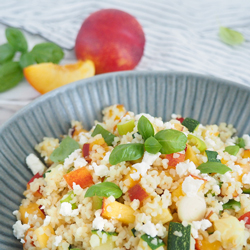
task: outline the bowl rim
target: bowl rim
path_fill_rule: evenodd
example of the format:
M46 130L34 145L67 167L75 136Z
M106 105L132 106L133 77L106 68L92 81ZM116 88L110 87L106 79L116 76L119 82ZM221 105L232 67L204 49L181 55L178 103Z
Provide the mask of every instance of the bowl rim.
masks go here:
M87 78L76 81L53 90L36 98L16 112L12 117L3 123L0 127L0 138L5 129L19 117L23 115L26 111L32 108L41 102L45 101L47 99L57 95L60 93L63 93L68 90L76 88L78 86L82 85L95 84L99 80L120 76L122 77L139 75L144 76L149 76L151 75L156 76L161 74L171 76L180 77L178 76L189 77L194 77L198 79L202 79L207 80L220 82L220 84L225 85L237 87L242 90L247 90L250 94L250 86L214 76L200 74L181 71L170 71L172 72L166 71L141 71L132 70L128 71L121 71L102 74Z

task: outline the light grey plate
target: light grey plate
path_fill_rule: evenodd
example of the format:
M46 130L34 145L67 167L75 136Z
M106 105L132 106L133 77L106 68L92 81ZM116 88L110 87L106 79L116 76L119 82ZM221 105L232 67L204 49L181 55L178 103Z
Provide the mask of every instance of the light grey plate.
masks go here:
M146 72L132 71L134 72L121 72L97 76L68 85L51 92L41 97L20 111L11 119L1 127L0 132L0 250L7 250L22 249L22 245L12 236L12 226L16 221L11 211L17 210L22 198L22 194L28 181L33 176L25 164L25 158L29 153L34 152L34 146L45 136L58 137L62 134L67 133L71 120L80 120L86 128L90 129L95 120L102 120L101 111L106 106L117 103L124 104L127 109L136 113L145 112L157 117L161 117L165 120L169 119L172 113L180 114L184 117L188 116L198 120L204 124L211 124L224 122L233 124L238 130L240 135L250 132L250 88L231 82L219 79L192 74L184 73Z

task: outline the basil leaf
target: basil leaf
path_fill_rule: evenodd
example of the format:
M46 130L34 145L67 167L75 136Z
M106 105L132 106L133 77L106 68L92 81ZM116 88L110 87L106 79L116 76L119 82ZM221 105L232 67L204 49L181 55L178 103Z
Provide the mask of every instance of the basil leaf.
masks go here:
M30 53L25 53L21 55L19 63L20 63L20 65L22 68L23 69L28 66L31 65L35 64L36 63L34 58L32 54Z
M155 250L162 246L165 246L165 242L164 244L163 240L156 236L157 237L152 237L146 234L145 234L141 236L141 239L147 243L149 247L153 250ZM156 238L156 242L155 243L157 244L153 244L152 241L154 242L155 240Z
M142 115L139 120L137 125L138 131L142 136L144 140L145 140L151 136L154 136L154 130L153 126L149 120L144 116Z
M115 165L121 162L125 161L129 161L136 160L142 157L144 153L144 144L136 143L130 143L126 144L122 144L115 147L111 153L109 158L109 162L111 165Z
M15 28L8 28L5 30L5 34L8 41L10 45L12 45L15 50L18 51L22 52L26 52L28 48L28 45L26 39L23 34L19 29Z
M92 134L90 135L93 137L98 134L101 134L103 138L107 144L108 146L112 146L112 142L114 141L114 138L117 137L110 132L105 129L99 124L97 124Z
M221 162L221 161L217 159L217 157L218 153L215 151L205 150L205 151L207 155L209 163L210 162Z
M225 148L225 152L230 153L228 154L232 155L236 156L239 151L240 147L236 145L234 146L228 146Z
M137 232L134 227L133 229L132 227L131 231L134 237L136 237L136 232Z
M115 183L109 182L101 182L103 183L96 184L89 187L85 195L85 197L91 197L95 196L104 197L114 196L116 199L120 197L122 195L122 191Z
M4 63L6 64L0 65L0 92L3 92L14 87L15 86L23 79L23 72L18 62L13 62L12 61L8 62Z
M59 63L62 58L63 58L64 54L63 50L57 45L53 43L49 43L41 43L34 46L31 52L34 58L37 63L50 62L55 63Z
M50 158L53 162L58 163L62 163L71 153L80 148L78 143L73 139L68 136L67 137L63 139L58 148L55 149L50 156Z
M201 173L215 173L224 174L229 171L232 171L229 167L219 162L205 162L207 163L203 163L196 169L199 169Z
M160 143L153 137L152 136L148 138L145 142L144 147L145 145L145 150L150 153L153 154L155 154L159 152L162 147Z
M236 142L236 145L240 147L241 148L245 149L245 142L243 138L238 138Z
M224 210L227 209L236 209L234 207L236 206L240 208L241 208L241 203L237 201L236 201L233 199L232 199L227 202L228 203L223 204L223 208Z
M165 129L167 130L162 130L158 132L155 136L155 137L162 146L161 150L159 151L163 154L169 154L179 152L185 149L186 147L187 138L185 134L179 131L171 129Z
M15 54L15 50L14 49L10 44L7 43L0 46L0 64L8 61L12 59L13 58Z
M244 37L241 33L231 29L224 27L220 27L219 34L221 40L225 43L229 45L237 45L241 44L245 41Z
M189 132L193 132L197 127L200 123L196 120L188 117L187 118L186 117L182 123L182 125L186 127L189 131Z

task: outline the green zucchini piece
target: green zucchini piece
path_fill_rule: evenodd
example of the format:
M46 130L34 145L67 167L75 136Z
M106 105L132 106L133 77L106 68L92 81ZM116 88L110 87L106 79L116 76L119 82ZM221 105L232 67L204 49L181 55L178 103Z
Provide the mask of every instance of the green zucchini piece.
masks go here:
M125 135L129 132L132 132L135 126L134 120L132 118L131 120L123 122L118 123L117 125L118 133L121 135Z
M163 250L165 245L165 242L164 244L163 240L156 236L157 237L152 237L146 234L144 234L143 236L142 234L140 241L138 245L140 247L144 250ZM144 246L143 242L146 242L147 244L147 246Z
M186 127L189 131L189 132L193 132L197 127L200 123L196 120L188 117L187 118L186 117L182 123L182 125Z
M102 198L98 196L93 196L92 200L93 198L92 203L93 209L97 210L102 208L103 198Z
M181 223L171 222L170 221L169 228L167 244L167 249L170 250L190 250L191 240L191 226L189 225L186 227L184 227ZM174 232L181 232L182 236L180 237L175 235L176 233Z
M201 153L205 151L206 149L206 145L204 141L195 136L191 134L188 134L187 139L188 137L188 144L191 146L196 146L197 150L198 148Z
M223 204L223 209L236 209L234 207L236 206L240 208L241 208L241 203L237 201L236 201L233 199L232 199L227 202L228 203Z
M242 190L244 194L250 194L250 189L243 188Z
M60 203L62 203L67 202L71 204L72 208L72 209L76 209L77 207L78 206L74 203L72 203L72 200L74 196L76 196L73 191L73 190L69 192L65 195L63 197L60 201Z

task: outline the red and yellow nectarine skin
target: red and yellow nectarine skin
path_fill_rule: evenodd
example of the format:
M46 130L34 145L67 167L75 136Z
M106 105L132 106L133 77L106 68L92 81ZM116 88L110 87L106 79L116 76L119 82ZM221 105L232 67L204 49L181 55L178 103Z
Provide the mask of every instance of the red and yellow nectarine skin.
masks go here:
M128 190L128 193L131 201L135 200L133 199L137 199L141 202L150 195L148 195L148 194L138 182L137 184Z
M97 74L116 71L129 70L133 69L139 62L143 54L145 42L145 36L141 26L137 20L131 15L123 11L112 9L103 9L92 14L83 22L76 39L75 49L76 57L81 60L85 60L88 59L93 61L95 65Z

